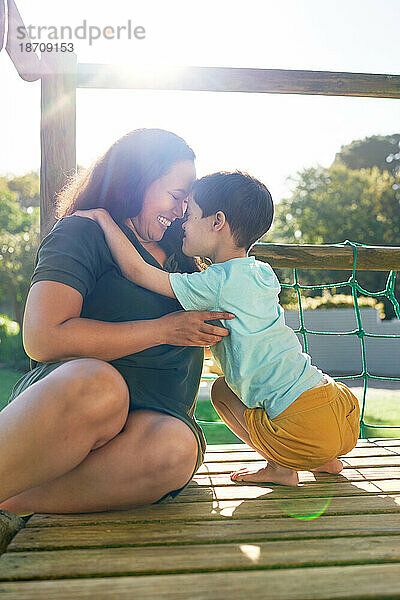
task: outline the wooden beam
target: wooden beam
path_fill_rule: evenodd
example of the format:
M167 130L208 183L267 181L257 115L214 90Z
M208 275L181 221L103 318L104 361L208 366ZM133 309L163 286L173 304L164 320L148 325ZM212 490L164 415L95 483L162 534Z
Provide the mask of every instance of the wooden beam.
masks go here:
M260 244L255 244L250 253L260 260L267 262L273 267L278 268L286 267L295 268L303 268L326 269L351 270L353 266L353 249L349 246L324 245L276 244ZM379 271L400 270L400 247L371 246L371 247L357 247L357 270Z
M42 60L45 64L46 74L42 75L41 88L41 156L40 187L41 237L45 236L55 223L55 197L63 186L67 177L76 171L76 55L71 53L59 54L48 53L42 55Z
M400 98L400 75L395 75L314 71L215 67L185 67L162 69L124 65L94 64L80 63L78 67L77 80L77 88L182 90L295 94Z

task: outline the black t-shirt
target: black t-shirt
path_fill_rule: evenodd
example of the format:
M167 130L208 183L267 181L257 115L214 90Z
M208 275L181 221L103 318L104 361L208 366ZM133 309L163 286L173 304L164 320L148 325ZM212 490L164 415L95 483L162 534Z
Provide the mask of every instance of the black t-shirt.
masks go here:
M131 282L123 276L106 243L102 228L95 222L84 217L74 216L60 220L42 243L39 249L34 273L32 277L32 285L39 281L56 281L67 285L79 291L83 298L81 317L109 322L117 322L153 319L183 309L177 300L154 293ZM160 345L109 362L123 375L130 390L130 409L147 408L174 415L188 423L193 431L200 429L192 419L200 380L203 358L203 348ZM138 241L132 230L125 225L119 226L147 263L159 268L163 268ZM167 258L164 270L180 271L179 252ZM42 363L34 363L32 367L41 367ZM202 438L201 430L196 433Z

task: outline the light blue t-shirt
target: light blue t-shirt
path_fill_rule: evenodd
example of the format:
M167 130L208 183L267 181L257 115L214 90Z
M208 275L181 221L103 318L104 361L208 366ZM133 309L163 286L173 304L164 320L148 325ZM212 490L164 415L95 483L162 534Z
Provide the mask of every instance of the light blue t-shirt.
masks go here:
M221 321L231 334L210 348L224 373L226 383L248 408L263 407L270 419L276 417L303 393L322 381L323 373L311 364L310 357L302 351L300 343L292 329L285 325L284 312L279 303L280 284L271 266L252 257L234 259L212 265L204 271L189 274L171 273L169 277L172 288L179 302L185 310L206 310L230 312L237 316L233 319Z

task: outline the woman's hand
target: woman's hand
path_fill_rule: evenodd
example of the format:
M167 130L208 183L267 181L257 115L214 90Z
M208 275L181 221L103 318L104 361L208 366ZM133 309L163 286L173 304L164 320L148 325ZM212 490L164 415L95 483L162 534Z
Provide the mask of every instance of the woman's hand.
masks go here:
M204 322L217 319L231 319L235 317L232 313L205 311L177 311L164 316L158 319L161 336L161 343L178 346L208 346L213 345L220 341L225 336L229 335L229 330Z
M79 210L75 211L71 216L78 216L88 218L100 224L101 221L106 218L111 218L109 214L105 209L101 208L93 208L95 209Z

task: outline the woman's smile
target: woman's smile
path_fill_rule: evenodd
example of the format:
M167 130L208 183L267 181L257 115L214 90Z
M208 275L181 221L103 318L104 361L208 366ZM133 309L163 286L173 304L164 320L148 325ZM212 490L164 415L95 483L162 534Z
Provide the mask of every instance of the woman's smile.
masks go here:
M134 227L136 232L142 240L156 242L160 241L166 231L177 218L179 219L184 216L186 208L186 200L195 179L196 174L193 161L185 160L174 164L167 174L154 181L147 189L143 199L142 209L139 214L132 218L131 222Z
M172 221L169 220L165 217L161 215L160 214L157 218L158 222L166 229L171 225Z

